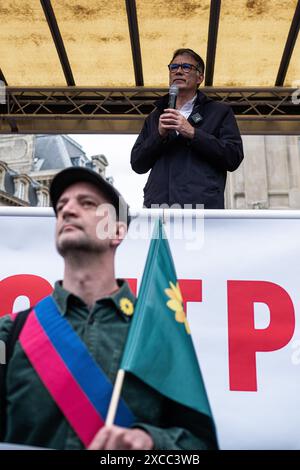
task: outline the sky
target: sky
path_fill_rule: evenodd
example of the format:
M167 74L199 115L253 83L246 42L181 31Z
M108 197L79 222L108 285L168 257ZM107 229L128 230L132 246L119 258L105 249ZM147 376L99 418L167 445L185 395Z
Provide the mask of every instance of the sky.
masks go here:
M114 185L121 193L132 209L138 209L142 207L143 203L143 187L145 186L148 174L139 175L132 170L130 164L130 155L132 147L137 139L137 135L120 135L116 134L106 135L101 134L95 135L84 135L72 134L70 137L79 143L88 157L93 155L104 154L110 164L106 169L106 177L112 176L114 179Z

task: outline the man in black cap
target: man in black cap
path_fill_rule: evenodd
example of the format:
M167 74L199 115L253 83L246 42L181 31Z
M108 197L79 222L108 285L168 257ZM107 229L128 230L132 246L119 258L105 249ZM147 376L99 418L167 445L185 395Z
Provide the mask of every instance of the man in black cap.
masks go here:
M99 175L91 170L77 167L63 170L54 178L49 192L57 219L56 230L56 246L65 263L64 280L56 282L53 294L39 303L27 316L18 341L15 345L6 372L6 424L4 433L2 418L2 430L5 442L10 442L59 449L207 449L216 446L214 433L207 418L167 399L135 377L128 373L123 389L119 416L114 426L103 426L107 410L108 397L120 363L131 319L134 312L135 299L126 281L115 279L114 260L116 250L126 235L129 220L127 204L117 190ZM0 339L9 342L15 322L7 315L0 320Z

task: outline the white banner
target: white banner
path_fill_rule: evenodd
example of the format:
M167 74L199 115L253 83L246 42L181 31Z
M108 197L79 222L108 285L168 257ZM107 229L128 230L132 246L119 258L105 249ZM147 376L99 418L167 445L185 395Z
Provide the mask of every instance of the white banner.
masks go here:
M185 222L182 226L182 211L174 211L174 219L165 221L178 277L184 296L193 338L214 416L221 449L300 449L300 320L300 211L205 211L205 220L202 213L184 212ZM51 290L55 280L62 277L63 264L54 247L54 230L55 220L51 209L0 208L0 316L12 309L16 311L26 307ZM116 263L118 277L128 278L133 289L139 286L151 235L151 225L144 212L132 222L128 236L118 251Z

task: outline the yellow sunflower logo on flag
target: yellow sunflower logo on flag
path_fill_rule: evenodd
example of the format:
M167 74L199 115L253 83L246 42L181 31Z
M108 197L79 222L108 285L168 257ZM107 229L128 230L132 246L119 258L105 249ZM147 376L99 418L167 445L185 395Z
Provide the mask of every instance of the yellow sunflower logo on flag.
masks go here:
M125 297L124 297L120 299L120 303L119 303L121 311L126 315L130 316L133 315L134 311L134 306L131 300Z
M189 325L187 320L186 315L183 309L183 301L182 296L178 282L177 281L176 286L170 281L169 283L171 288L166 288L165 291L166 295L171 299L167 301L167 306L172 310L175 312L175 320L180 323L184 323L185 325L186 331L189 335L191 333Z

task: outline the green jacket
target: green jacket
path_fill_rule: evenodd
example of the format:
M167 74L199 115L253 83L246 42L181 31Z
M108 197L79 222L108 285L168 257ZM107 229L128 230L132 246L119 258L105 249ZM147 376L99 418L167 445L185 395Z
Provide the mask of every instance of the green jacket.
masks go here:
M5 442L24 444L59 449L82 449L83 445L55 403L28 360L18 341L8 365L6 378L7 396L7 424ZM61 313L70 323L79 336L84 341L93 357L113 384L120 363L129 327L135 299L126 282L118 281L120 286L117 292L96 302L91 311L80 298L63 289L60 283L56 282L53 296ZM132 375L126 374L122 395L138 421L132 426L142 428L152 436L156 449L166 450L187 449L206 449L215 447L215 436L206 417L167 399ZM11 316L5 316L0 319L0 340L6 341L12 325Z

